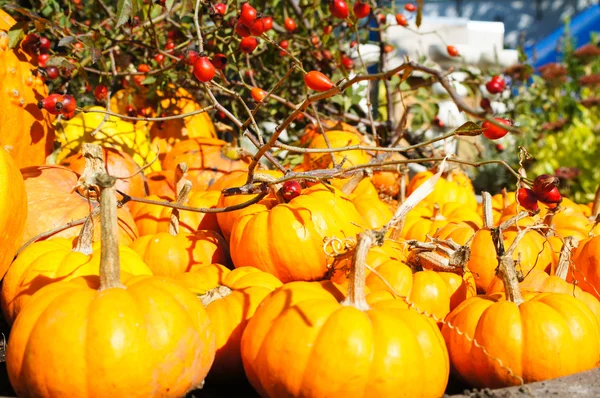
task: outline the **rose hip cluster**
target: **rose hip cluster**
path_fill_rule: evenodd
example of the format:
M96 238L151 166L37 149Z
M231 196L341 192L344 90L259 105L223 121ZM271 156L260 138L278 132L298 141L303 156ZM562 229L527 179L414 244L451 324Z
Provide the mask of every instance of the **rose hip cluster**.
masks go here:
M542 174L535 179L531 189L527 188L520 188L517 193L517 200L521 206L530 212L537 213L540 209L538 203L538 201L548 205L554 205L558 204L563 200L557 186L559 182L559 178L546 174Z
M38 102L38 108L43 109L54 115L62 114L67 118L71 118L74 114L76 107L76 100L71 95L65 94L50 94L49 96L43 99Z

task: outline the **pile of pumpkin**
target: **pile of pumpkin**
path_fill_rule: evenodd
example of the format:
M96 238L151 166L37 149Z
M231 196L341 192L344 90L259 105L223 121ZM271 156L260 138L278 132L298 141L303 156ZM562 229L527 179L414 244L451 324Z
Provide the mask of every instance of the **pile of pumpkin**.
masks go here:
M204 384L235 383L246 378L261 396L442 396L451 373L473 387L500 387L556 377L594 368L600 361L600 273L598 269L600 238L591 205L578 205L564 198L559 207L541 204L538 214L525 213L509 191L478 203L469 178L459 169L422 172L408 182L398 170L386 170L325 183L302 180L292 195L285 194L281 171L257 170L252 195L230 195L230 189L246 185L248 163L241 152L216 138L213 125L204 113L163 122L125 121L91 108L59 123L11 99L3 109L0 122L40 129L41 138L4 134L0 137L0 274L3 278L0 304L5 318L12 327L7 347L7 370L16 394L24 396L180 396ZM373 156L366 150L353 150L333 153L308 152L296 171L368 164ZM329 145L319 130L308 130L302 141L311 149L370 143L349 125L326 123ZM29 60L19 56L19 49L0 48L0 62L19 64L23 75L8 81L26 102L47 95L44 85L33 84ZM174 96L157 93L169 114L187 113L201 108L180 88ZM143 94L126 89L114 95L109 109L120 114L132 103L154 115ZM399 205L408 214L390 225L399 203L381 201L380 196L400 198L405 190L408 200ZM52 158L59 164L44 164L52 145L43 144L55 129L59 149ZM253 200L247 207L225 212L210 209L231 208ZM438 178L431 192L423 191ZM203 208L203 213L180 207Z

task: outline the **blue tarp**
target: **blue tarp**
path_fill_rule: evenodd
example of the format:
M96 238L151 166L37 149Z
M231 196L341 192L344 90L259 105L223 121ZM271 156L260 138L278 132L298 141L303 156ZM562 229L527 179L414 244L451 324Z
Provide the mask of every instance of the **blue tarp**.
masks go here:
M535 45L527 47L525 52L535 69L548 63L557 62L561 62L561 53L558 48L560 40L564 37L566 27L562 26L542 40L538 41ZM578 47L587 43L590 41L590 33L595 32L600 32L600 5L593 5L572 18L569 25L570 35L575 40Z

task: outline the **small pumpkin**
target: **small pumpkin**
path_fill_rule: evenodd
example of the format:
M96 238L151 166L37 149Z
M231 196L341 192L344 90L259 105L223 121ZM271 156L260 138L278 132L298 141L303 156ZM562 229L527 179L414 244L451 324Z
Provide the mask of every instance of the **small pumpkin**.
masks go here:
M214 363L208 375L208 381L226 382L245 379L245 375L240 352L240 346L243 333L247 324L264 298L283 284L275 276L252 267L239 267L224 276L223 281L200 297L205 306L213 327L216 332L216 345L217 349Z
M387 205L380 200L377 192L372 182L368 179L364 178L349 196L350 199L364 220L363 228L379 228L392 219L393 214Z
M451 204L447 204L442 206L435 205L431 206L428 202L423 201L415 208L408 213L405 219L401 236L407 240L413 239L425 242L427 235L433 236L439 230L451 222L468 222L478 227L482 225L482 221L477 212L466 207L457 207Z
M566 279L569 281L575 280L581 289L591 294L595 297L600 300L600 268L598 264L600 257L600 236L592 236L580 242L573 256L576 271Z
M2 86L0 93L0 125L2 129L0 136L0 147L7 151L14 160L17 168L21 168L45 163L47 158L52 152L54 148L55 130L52 124L55 117L37 107L37 102L48 96L48 90L42 78L34 72L37 67L35 60L24 51L21 44L11 49L6 45L0 45L0 79ZM3 10L0 10L0 37L5 36L10 29L16 24L15 20Z
M467 299L449 314L442 329L450 357L453 373L468 384L477 388L498 388L560 377L595 368L600 360L600 334L598 321L585 303L568 294L552 293L521 293L511 252L507 252L499 257L499 271L504 282L506 294L494 294L487 296L477 296ZM500 248L500 243L494 243Z
M383 396L397 396L400 390L404 396L437 397L443 395L448 379L449 368L447 352L438 328L433 321L411 310L379 306L371 308L365 301L364 260L361 267L354 266L347 297L331 282L294 282L286 284L265 298L248 324L242 337L241 350L245 372L252 385L262 397L298 396L313 397ZM366 239L360 236L357 251L366 255L372 239L371 235Z
M21 244L28 215L27 194L22 176L14 160L7 151L0 147L0 278L4 277L15 254ZM0 18L1 20L3 11L0 10Z
M445 177L438 180L434 190L424 201L432 205L436 203L442 206L447 203L455 203L467 209L473 210L477 210L477 203L472 184L469 178L464 172L456 168L445 173ZM407 194L408 196L418 188L423 183L434 175L434 171L425 171L416 174L411 180L407 188Z
M321 149L329 147L326 140L325 134L331 148L339 148L363 144L363 138L358 134L352 132L337 130L330 130L322 134L317 135L310 141L309 148L316 149ZM333 155L336 164L340 164L344 159L343 167L349 167L368 163L371 157L363 150L349 150L351 151L335 152ZM332 167L332 153L312 153L310 152L305 154L304 163L305 170L319 169Z
M231 230L230 245L232 259L235 266L249 265L273 274L285 283L296 280L316 280L324 278L327 272L327 257L323 249L323 242L326 237L350 237L359 232L362 218L346 195L334 188L334 193L320 184L304 189L300 195L286 203L280 203L276 197L271 194L259 202L248 207L238 216Z
M188 391L201 385L213 362L215 351L215 337L207 313L194 294L173 280L164 277L146 276L134 277L121 283L116 231L117 227L117 197L114 187L115 180L104 173L93 176L92 182L100 188L102 231L102 244L100 266L100 277L81 277L68 282L55 283L41 289L23 309L14 323L10 335L6 357L9 379L17 395L33 397L42 396L72 396L77 397L110 396L145 397L182 396ZM52 344L48 344L46 336L52 336ZM90 351L103 355L89 355Z

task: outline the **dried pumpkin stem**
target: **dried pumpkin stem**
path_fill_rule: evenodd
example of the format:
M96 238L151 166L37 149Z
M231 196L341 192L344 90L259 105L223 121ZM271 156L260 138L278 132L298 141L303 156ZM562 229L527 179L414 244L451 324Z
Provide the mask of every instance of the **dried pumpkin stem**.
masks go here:
M73 250L74 251L82 253L88 255L92 253L93 235L94 227L95 223L99 221L100 212L100 208L96 206L85 220L82 227L78 237L76 245Z
M366 295L365 291L366 285L366 261L369 250L374 245L376 240L373 231L367 230L359 234L353 258L352 264L350 272L348 293L346 297L340 304L347 306L352 306L360 310L367 310L370 308L366 301Z
M501 228L494 228L491 230L492 238L497 253L498 265L496 270L503 282L507 300L519 305L524 302L519 285L518 275L515 266L515 262L511 256L516 248L517 244L530 229L526 228L519 231L509 249L505 251L504 242Z
M221 285L217 287L210 290L201 296L200 295L200 299L204 307L206 307L211 303L217 300L228 296L232 293L232 289L227 286Z
M354 191L361 181L365 178L366 174L365 171L354 174L354 175L341 189L341 190L344 194L349 195Z
M576 239L572 236L567 236L564 240L559 257L558 263L555 274L558 277L564 280L566 280L570 267L572 250L576 247Z
M117 196L115 185L116 179L105 173L100 173L95 176L95 182L100 190L101 239L100 281L100 291L112 288L124 288L120 281L120 259L118 241L118 233Z
M434 240L434 242L428 243L412 241L410 251L406 261L407 265L416 270L426 269L430 270L455 273L462 276L466 271L466 265L470 258L470 248L467 246L460 246L451 241L447 241Z
M95 179L98 174L107 172L105 167L104 154L102 147L100 145L85 143L82 146L82 153L85 163L84 169L78 180L78 182L74 189L78 191L83 196L91 200L98 200L98 192L90 188L95 187Z
M176 203L178 205L185 205L191 192L192 187L192 183L184 177L189 167L184 163L179 163L175 171ZM171 212L169 229L169 233L174 236L179 235L179 224L180 210L174 207Z
M492 201L492 197L490 193L486 191L482 192L483 215L483 227L490 230L493 226L493 216Z

